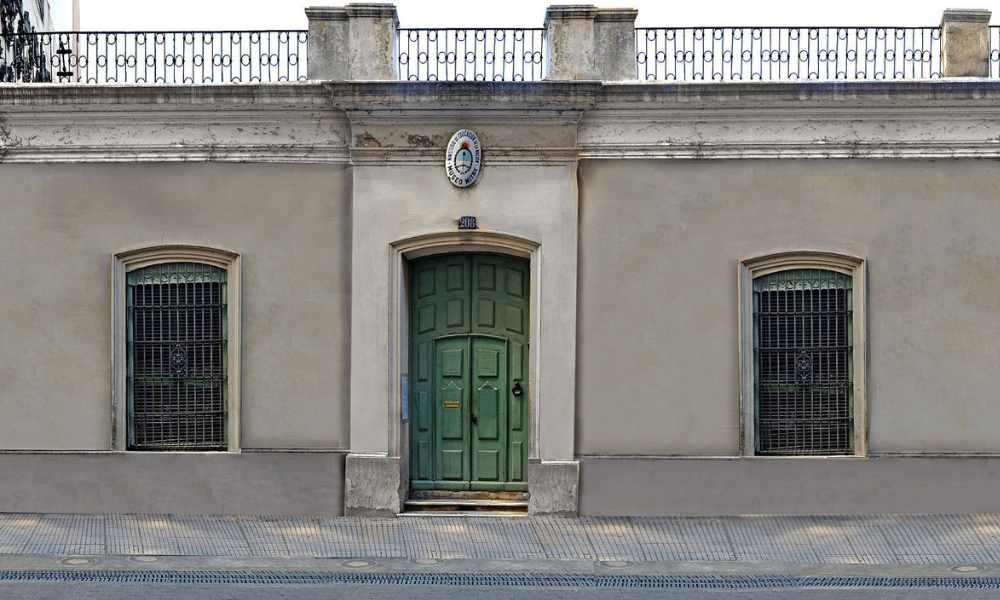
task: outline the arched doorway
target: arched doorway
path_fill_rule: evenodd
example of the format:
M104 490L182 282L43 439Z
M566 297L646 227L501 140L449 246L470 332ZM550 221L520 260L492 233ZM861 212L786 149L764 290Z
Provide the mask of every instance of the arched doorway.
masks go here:
M528 378L529 304L529 261L520 257L484 252L466 252L426 256L409 262L409 406L410 498L427 497L430 492L466 492L465 497L490 497L490 493L527 493L527 464L529 434Z

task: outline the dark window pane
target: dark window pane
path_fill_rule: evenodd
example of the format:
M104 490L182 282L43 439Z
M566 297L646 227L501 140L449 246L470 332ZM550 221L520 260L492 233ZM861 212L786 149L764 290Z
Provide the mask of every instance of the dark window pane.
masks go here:
M127 320L129 448L140 450L226 450L226 395L227 373L225 270L210 266L191 263L169 263L133 271L127 274Z
M754 281L756 440L758 455L825 455L850 454L853 450L853 422L851 277L840 273L818 270L791 270L760 277Z

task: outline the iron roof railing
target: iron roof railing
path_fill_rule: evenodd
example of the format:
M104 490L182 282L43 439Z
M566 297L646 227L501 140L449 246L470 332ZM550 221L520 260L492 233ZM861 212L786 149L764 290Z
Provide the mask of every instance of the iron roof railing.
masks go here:
M537 81L543 78L544 28L400 28L398 32L398 56L399 78L405 80L476 81Z
M306 52L308 32L299 30L238 31L74 32L15 33L0 36L0 82L55 82L100 84L117 83L145 83L180 84L296 81L306 79Z
M850 26L846 27L657 27L636 29L637 79L658 81L817 80L914 79L941 77L940 27Z
M634 29L637 80L678 81L923 79L941 77L941 27L884 26L802 27L647 27ZM24 32L0 34L0 82L134 83L179 84L298 81L307 79L307 50L309 34L306 30L265 30L257 31L61 32ZM544 78L547 50L544 28L400 28L397 34L398 51L393 58L401 80L448 81L537 81ZM1000 77L1000 26L990 26L990 77Z
M1000 26L989 26L989 77L996 78L1000 77Z

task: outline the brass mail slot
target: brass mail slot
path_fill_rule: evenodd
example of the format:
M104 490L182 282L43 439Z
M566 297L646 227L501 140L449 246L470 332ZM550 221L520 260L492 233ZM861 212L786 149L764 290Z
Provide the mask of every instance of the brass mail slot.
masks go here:
M450 400L445 400L442 405L446 408L460 408L461 404L461 402L460 401Z

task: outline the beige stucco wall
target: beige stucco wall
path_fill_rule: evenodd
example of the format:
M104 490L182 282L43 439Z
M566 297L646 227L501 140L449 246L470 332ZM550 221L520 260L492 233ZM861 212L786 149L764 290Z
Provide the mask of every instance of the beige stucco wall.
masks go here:
M181 242L228 248L243 256L243 333L242 444L244 448L348 448L348 350L350 269L350 170L338 165L214 164L174 164L0 165L0 270L4 283L0 301L0 449L109 449L111 441L111 299L110 282L111 254L124 248L161 243Z
M869 362L870 452L998 452L1000 407L996 400L996 367L1000 360L1000 239L995 223L1000 222L1000 164L984 161L797 160L721 161L587 161L581 164L577 426L578 454L729 455L738 454L739 400L737 298L737 260L783 250L833 250L869 260Z

